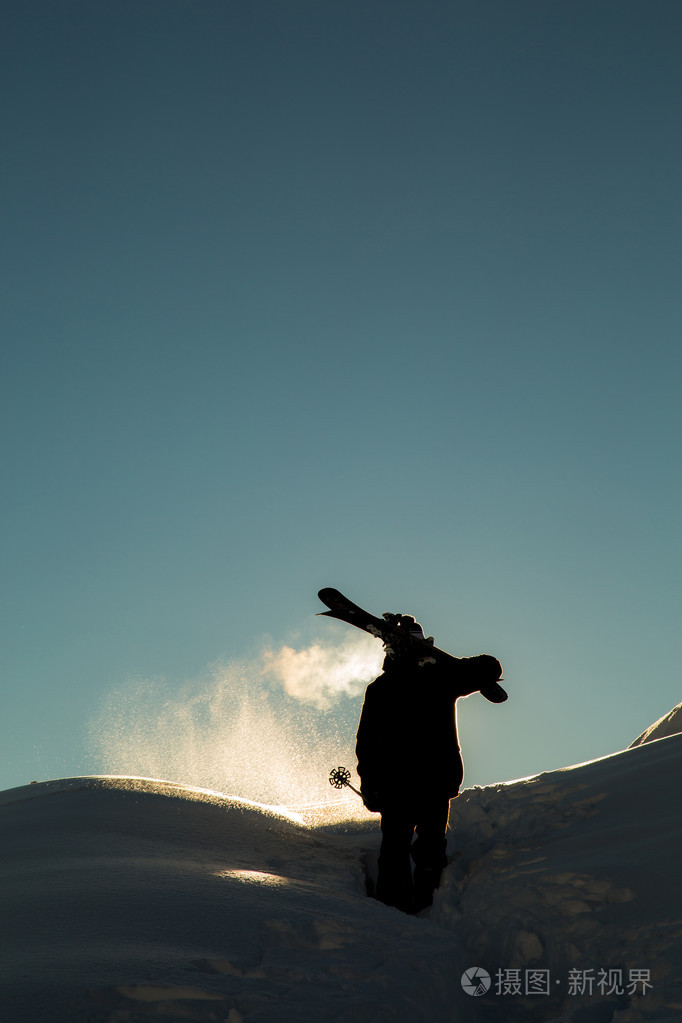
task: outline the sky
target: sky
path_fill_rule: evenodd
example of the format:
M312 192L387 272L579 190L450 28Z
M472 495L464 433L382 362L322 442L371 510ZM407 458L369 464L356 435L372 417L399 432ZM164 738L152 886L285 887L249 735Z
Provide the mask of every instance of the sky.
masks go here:
M485 651L501 658L511 700L497 707L474 695L458 705L467 785L509 780L620 750L682 698L678 653L680 550L680 136L682 7L674 1L374 0L371 4L310 0L86 0L8 0L0 10L3 113L1 322L2 559L0 788L71 775L130 771L125 745L164 743L169 759L197 692L209 707L220 678L221 707L194 740L229 761L216 720L260 694L272 720L287 717L290 755L318 728L336 736L346 761L361 707L363 679L315 704L263 673L263 660L317 650L321 667L351 650L350 626L318 618L318 588L334 585L368 610L413 612L441 647L461 657ZM268 739L254 730L239 755L267 756ZM159 707L175 723L159 738ZM92 742L110 723L117 742Z

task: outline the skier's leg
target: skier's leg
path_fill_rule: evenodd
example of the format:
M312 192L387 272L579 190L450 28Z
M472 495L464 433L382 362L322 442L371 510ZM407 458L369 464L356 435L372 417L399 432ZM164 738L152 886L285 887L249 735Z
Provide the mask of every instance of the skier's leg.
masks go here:
M382 840L378 863L378 872L376 894L378 900L407 912L412 903L412 875L410 857L410 846L415 826L414 818L404 806L395 805L384 808L381 820Z
M442 871L447 863L445 834L448 822L449 798L444 797L439 799L431 799L421 807L416 827L417 837L412 848L412 856L415 864L413 898L413 913L432 905L434 891L439 885Z

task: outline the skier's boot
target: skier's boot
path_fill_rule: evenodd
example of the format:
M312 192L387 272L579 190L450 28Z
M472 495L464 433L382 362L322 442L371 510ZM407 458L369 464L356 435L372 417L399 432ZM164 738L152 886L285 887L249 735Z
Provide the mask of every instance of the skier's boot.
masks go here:
M439 886L441 874L441 869L416 865L414 873L411 913L416 914L432 905L434 892Z
M391 863L387 866L384 858L380 856L378 863L378 873L376 889L376 898L388 906L392 906L406 913L410 913L413 900L413 888L411 872L408 859L405 863Z

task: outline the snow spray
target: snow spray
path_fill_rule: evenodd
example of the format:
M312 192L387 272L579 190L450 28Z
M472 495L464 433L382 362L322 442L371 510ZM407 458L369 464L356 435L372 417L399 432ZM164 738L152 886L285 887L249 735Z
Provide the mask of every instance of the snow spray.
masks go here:
M237 661L215 667L197 680L177 686L163 679L132 679L106 697L89 727L88 751L97 773L130 775L174 781L272 805L296 806L347 798L344 793L330 793L328 781L329 764L345 760L354 763L355 736L364 686L379 673L384 651L376 638L350 636L338 644L315 643L300 651L288 646L266 651L251 661Z

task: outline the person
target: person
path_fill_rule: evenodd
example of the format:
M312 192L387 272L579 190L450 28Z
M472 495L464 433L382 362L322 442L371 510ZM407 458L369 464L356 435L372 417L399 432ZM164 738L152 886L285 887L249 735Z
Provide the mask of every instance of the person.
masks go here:
M382 838L379 857L376 897L386 904L413 914L430 905L446 862L446 834L450 800L457 796L463 779L463 764L457 734L455 705L458 698L480 691L493 702L501 702L508 696L497 683L502 677L502 666L496 658L486 654L468 658L431 658L423 641L423 629L412 616L387 614L383 616L394 628L396 638L387 642L382 674L367 687L357 734L356 750L363 802L370 811L381 813Z

